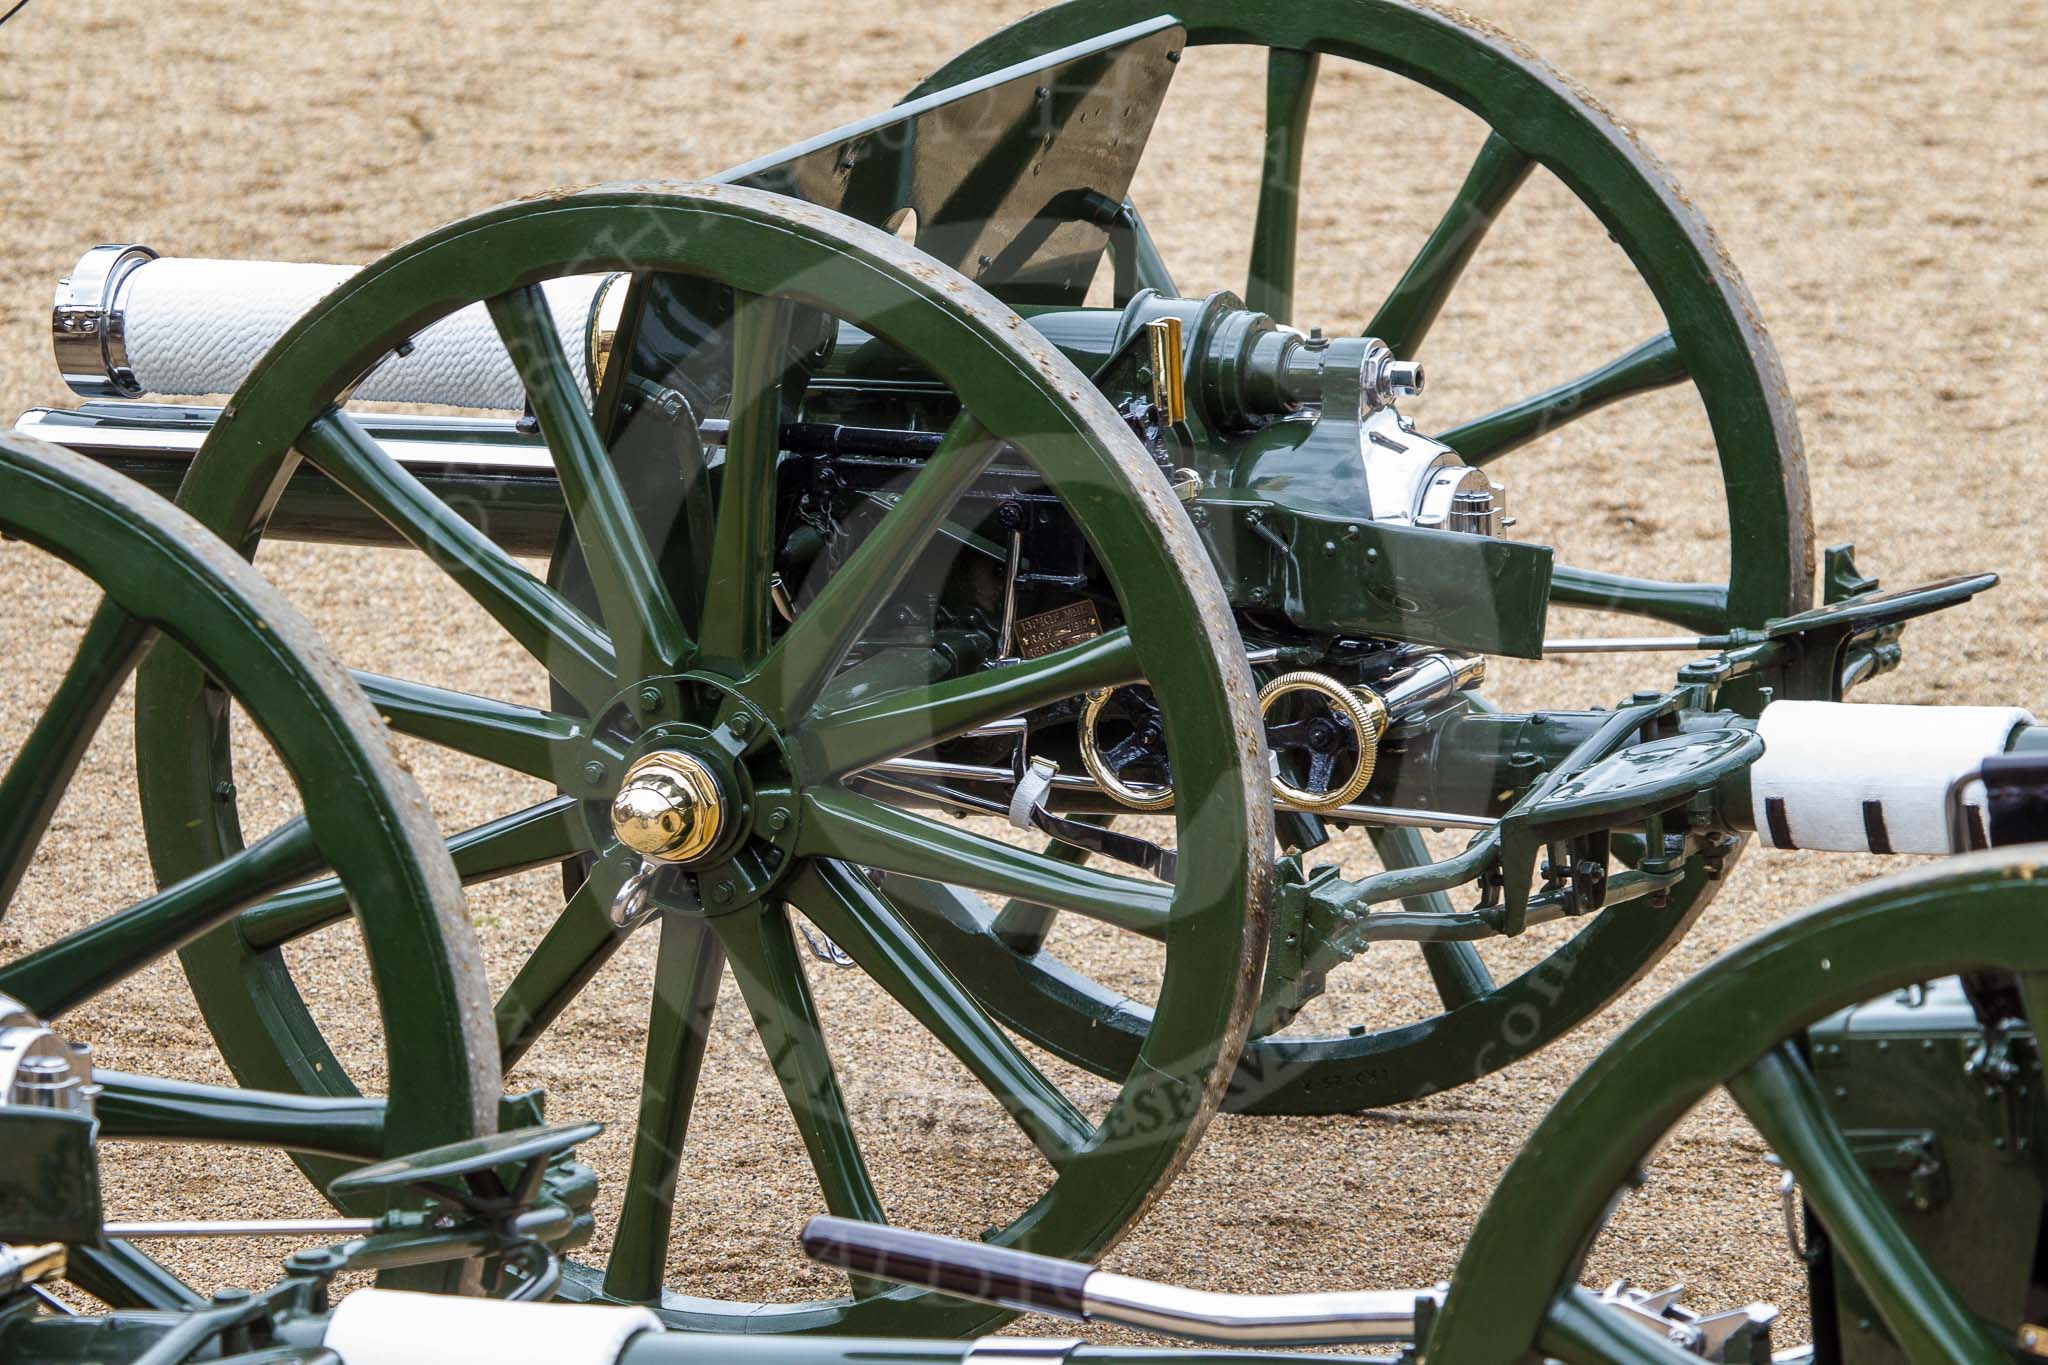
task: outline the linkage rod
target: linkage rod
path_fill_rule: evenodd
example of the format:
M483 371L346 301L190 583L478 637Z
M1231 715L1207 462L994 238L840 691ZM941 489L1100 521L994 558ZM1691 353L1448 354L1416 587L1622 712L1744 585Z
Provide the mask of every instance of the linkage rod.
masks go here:
M1687 635L1650 637L1602 637L1546 639L1542 645L1543 655L1655 651L1692 651L1709 652L1730 648L1735 642L1732 637Z
M111 1222L104 1224L105 1236L112 1239L178 1239L232 1237L350 1237L370 1234L376 1230L376 1220L369 1218L304 1218L300 1219L187 1220Z

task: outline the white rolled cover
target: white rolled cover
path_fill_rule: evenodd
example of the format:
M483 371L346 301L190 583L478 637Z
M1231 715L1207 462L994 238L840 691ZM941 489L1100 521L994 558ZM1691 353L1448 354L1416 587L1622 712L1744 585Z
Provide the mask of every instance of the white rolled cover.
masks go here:
M234 393L263 354L315 303L358 271L356 266L163 258L136 267L126 279L119 299L129 364L143 392L168 398ZM525 406L524 391L484 306L477 303L439 321L416 337L410 355L388 357L357 387L354 397L367 400L515 410ZM573 373L589 396L587 333L593 302L606 276L589 274L548 281L542 287Z
M2004 752L2014 728L2034 722L2031 714L2020 708L1856 704L1781 700L1765 707L1756 730L1767 747L1750 772L1755 825L1771 847L1857 852L1946 853L1951 851L1946 802L1951 785L1990 756Z
M363 1288L350 1294L333 1310L323 1343L348 1365L504 1365L615 1365L629 1340L643 1332L662 1330L661 1321L645 1308L548 1303L531 1303Z

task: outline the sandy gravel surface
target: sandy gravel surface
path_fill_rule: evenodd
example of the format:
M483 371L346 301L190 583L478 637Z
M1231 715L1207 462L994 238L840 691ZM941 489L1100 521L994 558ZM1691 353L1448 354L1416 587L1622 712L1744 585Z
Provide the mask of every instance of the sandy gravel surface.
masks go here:
M1679 8L1637 0L1496 0L1478 7L1594 90L1671 166L1745 271L1800 401L1820 545L1855 540L1864 567L1894 585L1988 567L2008 575L1995 596L1910 629L1905 668L1859 694L1869 701L2048 704L2048 541L2037 516L2048 342L2048 4L1827 6L1751 0ZM51 285L90 243L134 240L176 255L360 262L455 216L561 183L707 173L884 105L948 55L1022 9L1013 3L652 5L475 7L418 0L135 8L36 0L0 36L0 416L63 400L46 341ZM1220 1121L1179 1182L1109 1260L1118 1269L1220 1287L1390 1286L1439 1280L1516 1145L1588 1058L1631 1017L1717 953L1796 908L1886 869L1880 859L1751 853L1692 936L1605 1018L1507 1074L1397 1110L1339 1119ZM1571 376L1649 336L1658 326L1625 261L1558 184L1539 173L1496 228L1428 347L1432 393L1413 411L1440 427ZM1357 329L1450 199L1483 132L1470 116L1377 72L1326 76L1311 146L1301 321ZM1703 418L1682 388L1590 420L1501 464L1527 535L1578 563L1683 577L1720 570L1725 526ZM1040 1168L957 1070L854 973L820 973L817 986L878 1180L899 1222L971 1233L1029 1202ZM830 1292L790 1251L791 1232L817 1201L793 1133L728 980L685 1175L672 1282L728 1298ZM1801 1298L1757 1138L1721 1105L1689 1122L1601 1249L1600 1272L1693 1282L1698 1303ZM414 557L283 546L261 560L352 663L539 701L525 660ZM1183 288L1239 287L1257 153L1258 66L1206 52L1188 62L1137 191ZM128 720L116 710L0 942L11 955L148 888L132 814ZM653 943L643 935L515 1078L553 1091L552 1112L614 1122L592 1159L622 1177ZM283 1161L231 1153L122 1153L111 1158L113 1208L124 1216L314 1211L318 1202ZM5 546L0 753L19 740L90 610L90 595L39 558ZM80 1014L74 1030L123 1067L206 1078L223 1074L179 975L159 969ZM1603 704L1667 676L1667 660L1499 669L1502 699L1522 706ZM560 902L552 877L535 874L471 897L494 980L502 984ZM1412 1015L1427 978L1391 951L1350 969L1309 1021L1341 1024ZM347 989L354 946L330 934L296 957L347 1052L374 1055L378 1035ZM440 753L407 750L450 828L511 808L524 796ZM276 1248L233 1246L174 1258L202 1283L261 1276ZM1139 980L1143 959L1077 940L1075 954ZM254 826L288 809L276 783L250 779ZM1060 1072L1091 1103L1107 1088Z

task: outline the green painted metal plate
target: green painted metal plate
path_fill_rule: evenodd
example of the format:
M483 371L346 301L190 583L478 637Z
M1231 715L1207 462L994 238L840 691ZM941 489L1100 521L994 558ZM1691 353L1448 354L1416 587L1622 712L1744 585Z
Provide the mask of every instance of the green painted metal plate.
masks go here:
M1532 837L1558 836L1583 826L1598 828L1615 815L1668 808L1754 763L1763 753L1763 743L1752 730L1729 728L1684 733L1627 747L1566 780L1525 813Z
M104 1213L94 1143L96 1126L86 1115L0 1104L0 1154L5 1154L5 1177L0 1179L0 1244L60 1243L98 1243Z
M563 1154L601 1134L604 1124L588 1122L573 1124L541 1125L513 1130L446 1145L361 1168L335 1179L328 1189L337 1200L368 1193L399 1190L425 1182L447 1182L503 1165Z

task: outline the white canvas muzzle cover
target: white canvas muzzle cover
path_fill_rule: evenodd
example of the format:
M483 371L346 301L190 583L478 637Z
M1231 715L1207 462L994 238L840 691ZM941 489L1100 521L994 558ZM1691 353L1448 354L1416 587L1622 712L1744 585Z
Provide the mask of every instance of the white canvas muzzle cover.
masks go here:
M126 276L121 291L122 326L129 365L142 392L166 398L234 393L265 352L319 300L357 273L356 266L164 258L142 263ZM526 399L511 361L483 304L473 304L431 325L414 338L410 354L390 356L364 378L353 396L366 400L505 410L522 409ZM588 336L593 304L606 275L585 275L548 281L542 286L560 341L579 386L589 395Z
M366 1288L350 1294L333 1310L323 1344L349 1365L491 1365L615 1365L630 1340L642 1332L663 1330L660 1319L648 1309L634 1307L518 1302Z
M1955 707L1780 701L1765 707L1756 730L1767 747L1750 772L1754 819L1760 835L1770 847L1856 852L1947 853L1951 851L1947 804L1950 788L1989 756L2004 752L2014 729L2035 719L2026 710L2010 707Z

